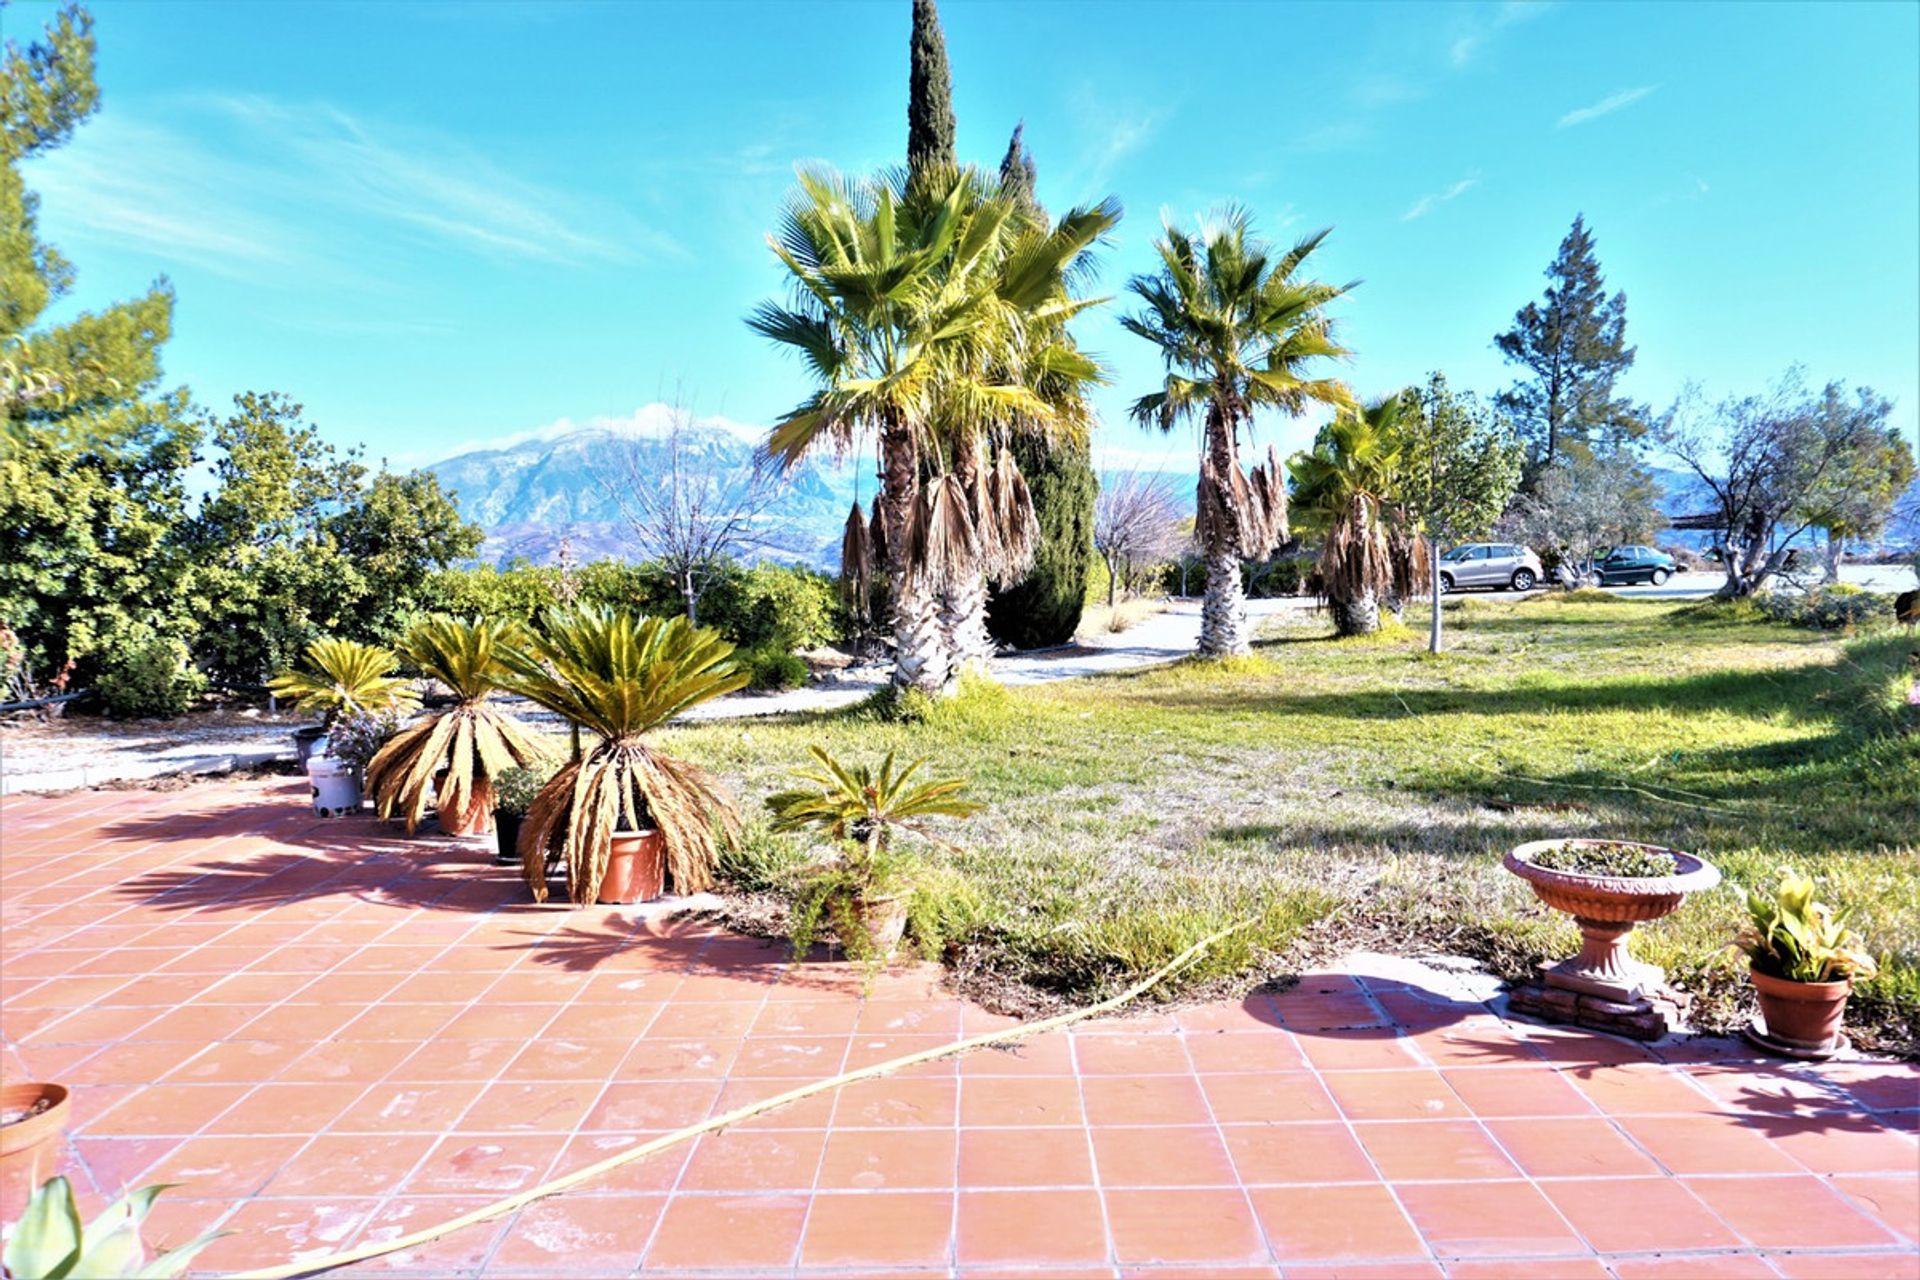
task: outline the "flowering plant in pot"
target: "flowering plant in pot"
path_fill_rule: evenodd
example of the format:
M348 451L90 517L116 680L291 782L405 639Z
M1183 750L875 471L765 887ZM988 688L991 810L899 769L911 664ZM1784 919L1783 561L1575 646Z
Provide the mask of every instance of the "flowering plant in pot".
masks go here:
M522 823L541 790L559 767L557 761L543 757L527 764L516 765L503 771L493 779L494 820L497 845L496 864L515 865L519 864L518 838Z
M442 832L451 836L487 831L494 811L493 780L504 771L541 757L543 742L490 700L508 674L499 657L506 647L519 639L521 628L512 622L434 616L411 627L401 653L453 692L457 700L451 708L428 715L400 732L373 757L366 772L370 790L383 819L403 814L409 834L417 828L432 797Z
M209 1232L178 1248L149 1257L140 1235L141 1225L166 1184L151 1185L131 1192L109 1205L92 1222L83 1225L71 1185L65 1177L54 1177L37 1188L5 1240L4 1269L9 1280L103 1280L175 1277L184 1271L194 1256L226 1232Z
M501 660L509 673L503 685L595 734L599 742L555 772L530 805L518 838L523 874L537 902L546 900L547 857L556 853L566 869L570 899L578 906L598 901L629 902L659 895L669 877L678 893L700 892L711 885L720 838L737 838L740 823L731 802L705 770L661 752L644 738L686 709L745 686L749 677L732 661L733 645L683 619L640 618L624 611L583 607L549 612L543 630L502 651Z
M412 709L419 702L408 680L392 674L398 663L397 655L385 648L342 639L324 638L312 642L305 651L306 667L290 669L269 681L268 688L276 696L322 716L321 724L294 731L298 760L303 767L319 741L341 716L353 713L389 711L399 715Z
M811 786L779 792L765 799L776 832L815 831L833 841L833 854L805 869L794 903L789 930L796 957L805 956L825 923L851 958L872 962L884 961L899 945L907 929L914 897L925 880L923 861L892 845L893 832L902 830L935 844L944 844L922 821L932 816L967 817L982 806L961 796L968 783L959 777L912 781L924 759L897 769L890 751L878 767L844 765L818 745L810 749L819 767L794 771Z
M1848 910L1835 911L1813 897L1817 887L1812 878L1783 867L1771 892L1750 889L1747 895L1749 921L1731 945L1749 960L1750 974L1760 1006L1761 1025L1750 1025L1747 1036L1763 1047L1797 1057L1822 1058L1845 1046L1841 1029L1854 978L1871 979L1878 970L1860 935L1847 926Z

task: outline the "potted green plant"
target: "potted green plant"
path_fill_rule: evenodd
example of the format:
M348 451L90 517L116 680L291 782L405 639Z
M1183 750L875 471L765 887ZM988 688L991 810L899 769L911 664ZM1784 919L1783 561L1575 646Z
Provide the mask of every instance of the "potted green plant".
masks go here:
M306 667L286 671L269 682L269 691L323 717L320 725L295 730L294 739L297 758L302 768L339 716L358 711L403 713L418 704L409 682L392 674L399 662L395 654L383 647L335 638L322 638L311 643L305 651Z
M523 821L540 791L556 770L557 764L550 759L542 758L526 765L516 765L504 770L493 780L494 820L497 845L496 864L501 865L519 864L518 837Z
M67 1087L57 1084L19 1081L0 1084L0 1222L11 1218L33 1190L52 1174L57 1163L69 1110Z
M402 730L373 757L366 772L371 793L383 819L403 813L409 834L418 827L432 795L442 833L458 836L486 831L494 820L494 780L501 772L540 757L543 742L490 700L508 671L500 664L500 653L520 637L520 627L513 622L434 616L412 626L400 651L407 659L452 691L457 700L451 708L431 714Z
M718 839L738 836L738 817L731 803L707 772L655 749L644 737L684 710L745 686L748 678L733 661L734 647L713 632L694 627L684 619L639 618L623 611L584 607L549 612L543 630L502 651L501 660L509 673L504 685L593 734L599 740L582 755L562 766L537 794L523 821L519 842L523 874L537 902L547 898L547 856L556 852L567 873L569 895L574 904L633 902L660 895L669 879L679 893L699 892L712 884Z
M1542 977L1547 984L1613 1001L1630 1003L1664 987L1664 971L1632 957L1625 941L1637 923L1662 918L1678 908L1688 893L1709 889L1720 881L1719 871L1699 856L1656 846L1624 841L1575 838L1533 841L1514 848L1503 861L1506 868L1525 880L1545 905L1572 915L1583 936L1579 954L1543 970Z
M129 1193L108 1206L92 1222L83 1225L71 1185L65 1177L54 1177L37 1188L5 1240L4 1267L8 1280L126 1280L177 1277L203 1248L228 1232L209 1232L178 1248L148 1257L139 1229L165 1184L152 1185Z
M1748 1027L1748 1038L1760 1046L1789 1056L1816 1059L1828 1057L1846 1045L1841 1026L1854 979L1871 979L1878 970L1860 935L1846 926L1850 911L1835 911L1813 897L1817 886L1812 878L1783 867L1771 892L1750 889L1747 895L1749 921L1731 945L1746 958L1760 1008L1760 1022Z
M794 771L810 786L776 793L765 800L775 831L815 831L833 841L831 855L807 868L795 898L790 933L796 957L806 955L822 925L828 925L850 958L882 962L899 946L908 924L910 899L925 871L920 860L892 845L893 832L904 831L941 845L922 820L933 816L964 817L980 811L980 804L960 797L968 784L960 777L912 781L924 759L898 769L891 751L877 767L844 765L819 746L810 748L819 768Z
M400 732L403 722L391 709L378 712L354 711L339 715L327 732L323 756L338 765L345 774L337 776L338 792L331 792L324 779L334 775L318 773L310 761L309 774L326 804L316 804L321 808L358 812L363 796L367 768L382 747Z

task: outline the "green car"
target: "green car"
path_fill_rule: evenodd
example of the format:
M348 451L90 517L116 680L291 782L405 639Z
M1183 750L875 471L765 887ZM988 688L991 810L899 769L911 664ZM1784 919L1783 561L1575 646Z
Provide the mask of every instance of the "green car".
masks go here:
M1671 556L1652 547L1634 545L1611 548L1597 555L1586 581L1592 585L1627 585L1647 583L1657 586L1665 584L1678 569L1677 561Z

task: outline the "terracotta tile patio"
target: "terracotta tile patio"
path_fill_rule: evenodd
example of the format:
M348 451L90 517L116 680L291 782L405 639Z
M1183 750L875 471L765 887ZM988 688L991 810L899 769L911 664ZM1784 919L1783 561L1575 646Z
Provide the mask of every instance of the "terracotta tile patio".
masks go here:
M361 1265L358 1274L444 1276L800 1275L1452 1277L1920 1277L1920 1073L1910 1064L1777 1065L1723 1042L1695 1041L1660 1054L1600 1036L1506 1021L1448 976L1389 966L1310 976L1286 994L1103 1022L844 1088L619 1170L597 1183L411 1252ZM882 974L863 1000L859 974L834 964L789 965L783 951L691 922L653 922L614 909L535 908L479 841L405 840L369 819L315 820L291 780L202 783L184 790L8 798L0 808L0 1067L7 1079L59 1079L75 1088L68 1168L93 1204L127 1186L170 1180L151 1233L174 1242L214 1225L235 1232L201 1256L210 1272L309 1258L435 1223L714 1113L856 1066L1009 1024L941 991L931 968Z

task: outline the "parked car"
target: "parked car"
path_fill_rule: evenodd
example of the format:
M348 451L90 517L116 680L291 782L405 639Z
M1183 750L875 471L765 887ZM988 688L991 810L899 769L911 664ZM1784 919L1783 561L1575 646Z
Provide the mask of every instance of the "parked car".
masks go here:
M1664 584L1678 569L1675 558L1654 548L1638 545L1613 547L1597 555L1587 577L1589 583L1595 585L1627 585L1638 583Z
M1544 570L1539 559L1531 549L1518 544L1466 544L1451 550L1441 557L1440 584L1443 592L1469 588L1513 589L1519 591L1531 590L1544 578Z

